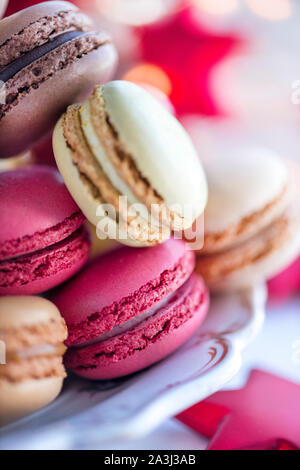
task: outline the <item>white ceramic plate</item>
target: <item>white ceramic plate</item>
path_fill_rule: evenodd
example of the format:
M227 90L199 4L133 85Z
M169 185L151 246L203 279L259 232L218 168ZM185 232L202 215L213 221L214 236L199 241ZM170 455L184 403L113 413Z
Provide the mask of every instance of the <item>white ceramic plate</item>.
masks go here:
M241 352L254 338L259 332L263 323L265 312L266 291L264 285L241 293L220 296L213 298L209 314L205 322L191 340L175 353L165 360L143 372L125 379L97 382L93 382L71 377L67 380L63 392L53 404L29 417L0 429L0 449L85 449L112 444L116 440L137 438L147 434L166 419L173 416L199 401L204 399L224 386L240 369L242 359Z

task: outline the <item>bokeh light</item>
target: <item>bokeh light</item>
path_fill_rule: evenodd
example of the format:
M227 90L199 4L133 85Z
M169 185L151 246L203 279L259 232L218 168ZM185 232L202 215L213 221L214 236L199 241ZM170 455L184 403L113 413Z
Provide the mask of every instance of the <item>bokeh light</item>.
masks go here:
M248 6L251 10L253 12L259 16L265 19L272 21L278 21L286 19L291 16L291 5L290 0L246 0Z
M230 14L234 12L238 9L239 5L239 0L190 0L204 12L208 14L215 15L225 15Z
M111 20L118 22L137 26L154 22L159 20L174 11L182 4L182 0L96 0L96 7L100 13L106 16Z
M150 85L163 92L165 95L170 96L172 89L172 84L167 74L163 70L163 69L153 64L149 63L144 63L136 66L129 70L123 77L124 80L126 80L137 83L145 83Z

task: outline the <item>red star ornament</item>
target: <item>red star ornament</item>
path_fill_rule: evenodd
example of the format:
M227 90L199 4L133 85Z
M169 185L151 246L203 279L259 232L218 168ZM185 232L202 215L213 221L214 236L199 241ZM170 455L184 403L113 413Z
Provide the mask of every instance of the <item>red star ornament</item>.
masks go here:
M210 89L210 76L213 66L245 44L242 39L234 35L216 35L203 28L195 19L192 8L187 8L172 16L168 20L144 27L139 29L141 49L141 57L143 61L154 64L162 69L168 76L172 84L172 90L169 97L179 114L189 113L214 115L221 113Z
M212 439L209 445L208 450L272 449L285 450L300 449L300 385L271 374L258 370L253 370L245 387L239 390L218 392L206 400L194 406L177 416L180 421L207 437Z

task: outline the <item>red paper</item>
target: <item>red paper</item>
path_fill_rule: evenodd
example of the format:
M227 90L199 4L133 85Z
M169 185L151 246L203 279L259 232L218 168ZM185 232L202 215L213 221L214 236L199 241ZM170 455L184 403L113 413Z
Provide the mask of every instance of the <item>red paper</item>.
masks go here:
M218 392L206 400L196 405L177 416L178 419L193 429L205 436L212 439L208 448L216 450L259 449L270 449L287 450L300 448L300 386L294 383L274 375L258 370L253 370L245 387L240 390Z

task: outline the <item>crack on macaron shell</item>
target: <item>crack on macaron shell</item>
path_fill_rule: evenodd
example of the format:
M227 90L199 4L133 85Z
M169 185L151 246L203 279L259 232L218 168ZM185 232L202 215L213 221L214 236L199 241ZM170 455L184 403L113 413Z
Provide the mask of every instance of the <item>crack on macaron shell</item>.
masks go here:
M83 261L88 258L90 243L90 239L87 231L84 227L80 228L66 239L53 245L30 255L25 255L12 259L0 262L0 287L2 295L6 289L13 288L17 289L21 287L41 279L50 278L60 272L70 269L78 263L78 270L81 259Z
M62 119L62 129L65 142L71 154L72 164L76 167L82 182L90 193L92 198L98 201L99 205L106 204L113 204L119 218L116 222L127 220L127 234L135 240L143 242L146 240L149 245L164 241L168 238L170 234L166 227L154 225L140 216L130 217L127 213L119 212L119 198L121 194L113 185L93 153L83 131L83 127L79 111L80 105L71 105L67 110Z
M83 224L85 218L81 211L78 211L60 223L43 231L37 232L36 233L12 240L8 240L0 244L0 262L6 260L35 252L55 244L67 238Z
M209 232L205 234L204 243L204 247L199 252L199 254L208 254L222 251L227 247L240 243L254 235L260 230L268 226L271 221L270 219L274 220L278 216L280 212L284 212L291 200L292 196L289 185L286 185L280 194L268 204L261 209L245 217L227 230L217 233Z
M208 293L204 288L202 279L196 275L192 275L183 286L178 289L171 301L153 316L146 320L136 327L125 333L98 344L81 348L69 348L65 356L65 363L67 368L79 374L99 366L99 360L103 364L115 363L146 349L149 344L153 344L179 328L196 315L199 315L199 324L203 320L207 312L208 306ZM200 282L201 288L198 287Z
M20 31L12 36L0 45L0 70L15 60L33 49L46 43L50 39L63 32L76 30L85 32L91 30L91 23L88 17L79 11L71 11L62 11L53 16L47 16L43 17L38 20L31 23Z
M92 32L78 38L70 41L60 46L22 70L5 84L6 96L6 104L0 106L0 120L15 106L26 96L33 90L37 89L45 82L52 78L56 72L66 68L78 60L92 52L111 43L105 34ZM44 76L42 72L46 70L46 72Z
M158 278L152 280L130 295L125 298L106 307L100 312L95 312L88 315L87 319L78 323L69 323L65 317L69 334L66 344L69 346L74 346L94 339L102 334L110 331L115 327L133 318L139 313L141 313L151 308L162 299L173 293L185 283L193 271L194 267L194 253L187 251L183 257L172 267L162 272ZM61 315L65 316L63 310Z
M38 379L50 377L66 377L65 369L63 365L62 356L50 357L34 357L23 360L13 361L3 365L0 365L0 386L2 381L7 381L13 383L24 381L30 379Z

